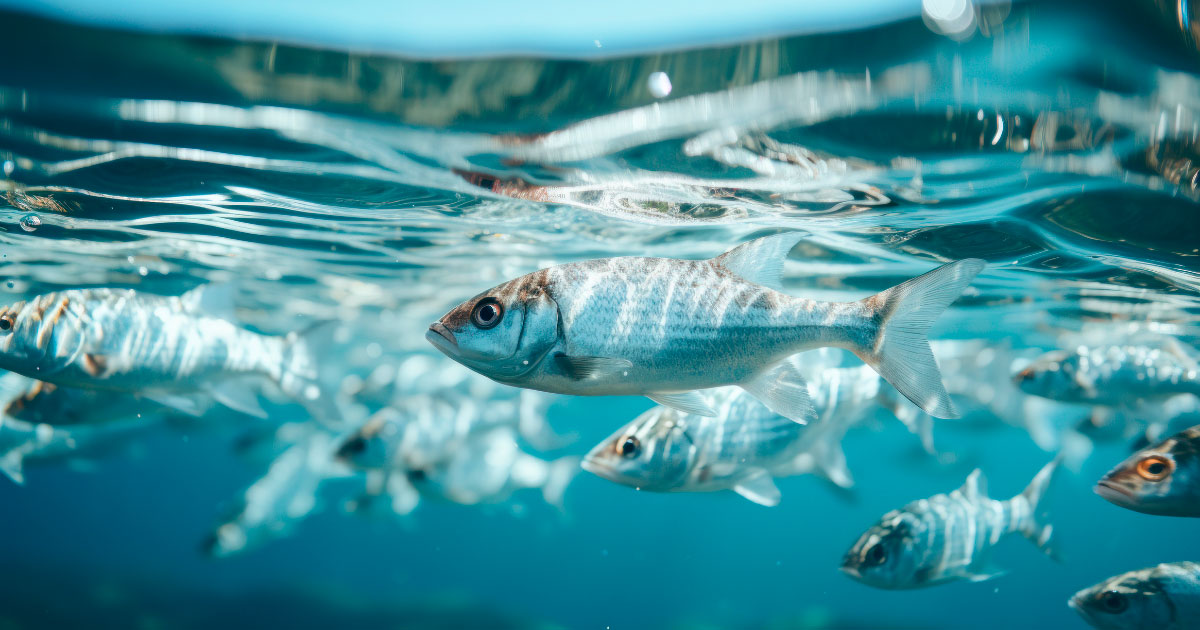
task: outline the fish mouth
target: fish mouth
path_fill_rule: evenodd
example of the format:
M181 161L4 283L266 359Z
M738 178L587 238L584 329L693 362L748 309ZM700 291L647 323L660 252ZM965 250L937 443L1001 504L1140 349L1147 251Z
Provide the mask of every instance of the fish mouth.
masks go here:
M1095 486L1094 491L1099 495L1107 500L1116 503L1122 503L1137 500L1133 493L1117 484L1106 480L1100 480Z
M430 342L441 351L457 350L458 346L457 342L452 332L440 322L436 322L431 324L425 335L426 339Z
M862 577L861 572L856 568L852 566L844 565L840 567L839 566L839 570L851 577L857 579L861 579Z
M612 473L611 468L594 458L586 455L580 463L581 468L585 471L603 478L609 478Z

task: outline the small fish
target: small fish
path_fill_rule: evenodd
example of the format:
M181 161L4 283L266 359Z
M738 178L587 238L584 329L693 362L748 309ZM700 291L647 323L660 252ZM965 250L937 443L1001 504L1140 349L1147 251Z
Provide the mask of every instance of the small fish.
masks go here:
M810 383L810 392L817 403L819 420L804 427L769 410L743 390L735 387L716 388L707 393L708 401L717 412L717 417L700 416L661 406L650 409L592 449L583 460L583 469L610 481L652 492L701 492L731 490L756 503L772 507L780 502L780 493L772 478L816 472L843 489L853 484L840 443L847 429L861 418L880 388L880 379L866 367L860 368L827 368L820 372L825 381Z
M308 405L323 396L315 383L317 362L308 339L299 336L275 337L260 335L232 323L232 294L229 287L209 285L176 297L145 295L132 290L104 289L70 290L46 294L0 308L0 367L55 385L132 392L175 406L181 397L204 389L226 406L261 417L265 416L254 392L246 389L241 377L262 376L276 383L285 393Z
M1134 453L1102 478L1095 488L1097 493L1110 502L1130 510L1154 515L1200 517L1200 426L1195 426L1174 435L1159 443Z
M4 413L10 417L32 423L63 427L102 423L112 421L157 416L173 409L138 396L116 391L66 387L30 379L31 385L7 404ZM198 415L207 411L204 400L197 398L191 411Z
M25 466L32 463L43 464L65 464L71 467L78 468L97 458L117 452L162 426L161 417L129 418L94 424L85 424L63 427L28 422L0 415L0 472L18 484L24 484Z
M1018 386L1027 393L1062 402L1128 408L1140 401L1160 401L1179 394L1200 395L1200 371L1194 353L1177 341L1169 340L1155 345L1079 346L1073 350L1049 352L1036 359L1013 377Z
M296 440L271 462L266 473L245 491L237 510L216 528L202 544L202 552L214 557L227 557L246 551L285 534L300 521L323 507L319 492L323 484L332 479L347 476L350 472L334 460L334 453L340 438L314 423L306 423L294 438ZM281 430L295 428L284 425Z
M958 580L984 581L1000 574L991 564L990 551L1006 534L1020 533L1052 556L1052 526L1049 522L1044 496L1058 467L1058 459L1044 466L1022 493L1005 502L987 498L985 481L980 470L972 471L961 489L913 502L901 509L890 512L860 537L844 557L841 569L856 580L874 587L886 589L905 589L920 588Z
M792 297L780 292L783 260L803 235L790 233L753 240L711 260L621 257L555 266L509 281L462 303L429 327L425 337L445 355L496 381L530 389L577 395L642 395L686 413L711 416L715 413L696 390L728 385L739 385L775 412L803 424L813 414L803 377L785 359L804 350L831 346L852 350L920 408L938 417L956 416L925 335L936 317L959 296L985 263L977 258L950 263L886 291L856 302L835 303Z
M1200 627L1200 564L1193 562L1174 562L1121 574L1075 594L1068 603L1089 625L1101 630L1191 630Z
M465 505L503 502L520 489L540 489L547 504L562 508L564 491L579 471L579 457L569 456L552 461L546 461L524 452L518 446L515 433L510 427L501 427L476 436L461 447L447 460L426 468L414 468L407 471L408 480L424 495Z

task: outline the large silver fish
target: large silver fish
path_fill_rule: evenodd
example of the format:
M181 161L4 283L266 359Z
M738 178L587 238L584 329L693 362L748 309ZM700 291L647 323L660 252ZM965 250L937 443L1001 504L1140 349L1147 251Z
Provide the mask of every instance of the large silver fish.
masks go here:
M1134 511L1159 515L1200 517L1200 426L1195 426L1170 437L1159 443L1134 453L1102 478L1096 486L1096 492L1112 503Z
M1068 603L1090 625L1101 630L1192 630L1200 627L1200 564L1193 562L1174 562L1121 574L1076 593Z
M984 478L979 470L972 471L961 489L920 500L887 514L874 526L862 535L844 557L841 569L856 580L874 587L888 589L920 588L958 580L982 581L1000 574L991 564L990 551L1005 535L1018 532L1051 554L1053 526L1048 522L1047 505L1043 499L1059 464L1056 459L1043 468L1022 493L1005 502L987 498Z
M661 406L653 407L594 447L583 460L584 469L605 479L642 490L658 492L703 492L729 489L758 504L773 506L780 502L780 493L772 478L815 473L844 488L853 484L840 444L843 435L873 405L880 390L881 380L867 367L853 368L827 368L809 386L820 419L804 427L765 408L745 391L735 387L716 388L705 394L718 416L704 417ZM788 360L803 362L803 357Z
M1194 352L1175 340L1167 340L1155 345L1139 345L1079 346L1073 350L1049 352L1035 360L1013 377L1019 387L1027 393L1063 402L1130 408L1139 401L1160 401L1179 394L1200 395L1200 370Z
M576 395L642 395L685 412L711 416L715 413L696 390L726 385L739 385L779 414L804 423L813 413L803 378L783 359L808 349L832 346L852 350L920 408L938 417L956 416L926 338L927 329L985 265L982 260L970 259L948 264L879 294L856 302L838 303L791 297L779 291L784 258L803 236L789 233L753 240L711 260L621 257L560 265L538 271L497 286L457 306L430 327L425 337L451 358L495 380L520 387Z
M70 290L47 294L0 308L0 367L55 385L134 392L179 406L180 395L208 390L220 403L254 415L264 415L253 392L247 388L243 377L260 375L276 383L287 394L308 405L323 397L315 382L317 362L309 343L302 336L274 337L255 333L232 323L232 293L228 286L207 286L176 297L146 295L130 290L108 289Z

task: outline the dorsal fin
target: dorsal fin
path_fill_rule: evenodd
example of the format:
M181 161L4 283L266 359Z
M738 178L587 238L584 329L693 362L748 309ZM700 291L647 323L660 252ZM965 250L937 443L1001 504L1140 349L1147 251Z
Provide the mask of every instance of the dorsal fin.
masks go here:
M194 314L230 320L234 320L234 297L236 293L236 287L229 283L203 285L189 291L180 296L180 300L187 311Z
M963 485L959 490L968 500L981 500L987 498L987 485L985 477L980 469L975 469L967 478Z
M740 245L711 260L714 265L722 267L748 281L775 290L782 290L781 279L783 266L788 254L808 233L794 231L781 234L759 238Z

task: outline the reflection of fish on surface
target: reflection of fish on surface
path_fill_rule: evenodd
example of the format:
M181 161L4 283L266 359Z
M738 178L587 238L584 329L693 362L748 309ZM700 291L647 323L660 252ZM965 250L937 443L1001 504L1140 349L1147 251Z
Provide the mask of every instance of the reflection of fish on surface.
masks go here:
M1107 473L1097 484L1096 492L1112 503L1134 511L1159 515L1200 517L1200 425L1174 435L1159 443L1136 452Z
M142 294L132 290L104 289L69 290L41 295L0 309L0 367L56 385L130 392L188 410L195 404L185 397L200 391L211 393L223 405L258 416L265 415L244 379L257 376L272 381L291 397L305 405L333 404L316 384L317 361L310 336L271 337L255 333L233 323L232 286L208 284L176 298ZM312 333L325 333L328 327L317 327Z
M1077 592L1067 603L1088 623L1099 630L1189 630L1200 627L1200 564L1193 562L1173 562L1124 573Z
M661 492L704 492L730 489L762 505L777 505L781 496L772 478L814 473L845 489L853 485L841 446L843 435L880 401L881 379L868 367L826 367L833 359L827 356L811 357L807 354L787 360L810 378L808 386L818 420L803 426L772 412L739 387L709 389L704 395L718 414L714 417L686 414L670 407L653 407L594 447L583 460L584 469L608 480L642 490Z
M538 271L499 286L461 304L431 326L425 337L443 353L494 380L530 389L580 395L646 395L657 402L690 413L713 414L696 390L725 385L739 385L778 413L802 423L812 414L803 378L783 360L803 350L832 346L851 349L916 405L938 417L955 416L925 335L935 318L960 294L985 263L972 259L950 263L886 291L856 302L835 303L795 298L779 292L783 260L803 235L790 233L753 240L709 261L625 257L566 264Z
M962 487L948 494L941 494L913 502L901 509L890 512L858 539L843 558L842 570L858 581L877 588L900 589L920 588L958 580L982 581L1000 574L991 564L990 549L1007 534L1019 533L1053 555L1052 540L1053 528L1050 523L1045 497L1058 466L1056 459L1042 469L1022 493L1006 501L990 499L986 494L986 486L982 473L978 469L971 473Z

